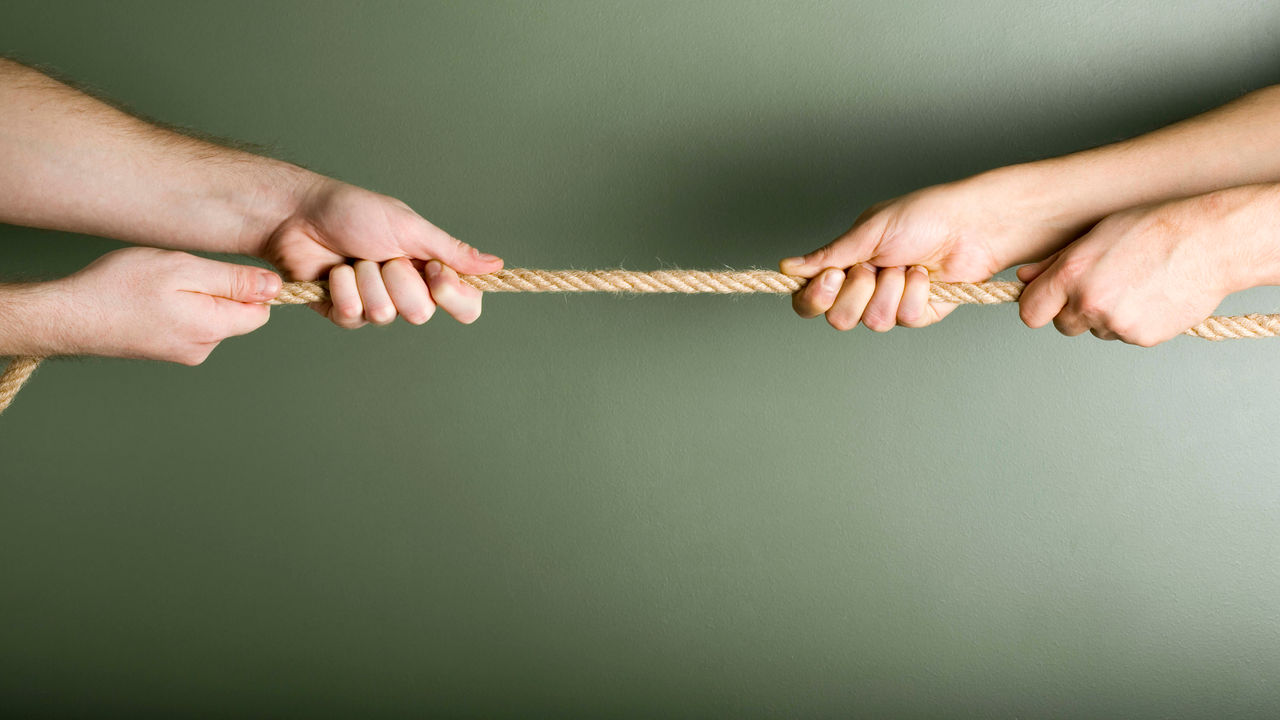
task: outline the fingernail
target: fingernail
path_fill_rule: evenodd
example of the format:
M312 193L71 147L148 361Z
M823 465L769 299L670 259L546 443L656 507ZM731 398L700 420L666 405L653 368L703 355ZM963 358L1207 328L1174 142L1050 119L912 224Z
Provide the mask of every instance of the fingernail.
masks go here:
M929 272L927 268L921 265L917 265L912 268L913 271L924 275L928 278Z
M842 283L841 274L837 271L833 270L825 273L822 279L822 285L825 290L838 290Z
M426 264L425 269L426 275L430 278L435 278L439 276L443 268L443 264L436 260L431 260Z
M264 273L260 275L259 288L260 295L267 297L273 297L279 292L280 286L280 279L277 275L269 273Z
M494 255L485 253L477 253L476 257L480 260L486 262L494 262L501 259Z
M784 265L788 265L795 266L804 264L804 257L790 257L782 260L780 264Z

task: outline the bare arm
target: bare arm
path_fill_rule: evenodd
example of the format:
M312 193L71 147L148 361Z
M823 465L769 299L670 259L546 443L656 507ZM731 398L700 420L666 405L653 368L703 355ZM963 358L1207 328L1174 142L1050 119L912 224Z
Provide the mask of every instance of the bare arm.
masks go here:
M1280 86L1272 86L1248 94L1221 107L1133 139L1023 166L1038 190L1058 198L1080 224L1091 225L1116 211L1238 186L1280 182ZM1013 253L1007 265L1041 259L1035 253Z
M288 163L213 144L147 123L14 61L0 59L0 174L0 222L110 237L136 243L180 249L256 254L266 234L289 213L305 190L320 177Z
M959 181L926 188L870 208L843 236L807 255L782 261L782 271L817 279L794 297L796 311L807 318L824 314L836 329L847 330L861 323L874 330L885 331L896 325L925 326L946 316L955 306L928 302L928 280L979 281L1013 265L1040 260L1063 248L1105 217L1122 210L1235 187L1280 182L1280 85L1253 92L1215 110L1133 139L1056 158L996 169Z
M425 322L438 306L466 324L480 316L480 293L459 281L456 273L487 273L501 268L503 262L455 239L398 200L334 180L281 161L194 138L136 118L17 62L0 58L0 222L106 236L130 242L177 249L248 254L266 259L297 280L329 279L334 300L314 307L343 327L392 322L398 314L414 324Z

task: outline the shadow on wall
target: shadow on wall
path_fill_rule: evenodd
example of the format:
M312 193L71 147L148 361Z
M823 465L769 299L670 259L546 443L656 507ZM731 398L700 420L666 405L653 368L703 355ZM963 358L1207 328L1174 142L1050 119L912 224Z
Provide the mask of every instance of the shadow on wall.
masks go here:
M630 245L605 251L641 269L660 264L690 267L749 266L773 267L781 256L812 250L845 230L868 205L918 188L963 177L991 168L1073 152L1141 134L1216 107L1254 89L1280 82L1280 51L1247 67L1226 67L1178 82L1151 83L1135 77L1123 86L1035 88L1034 96L1015 95L1002 88L984 97L966 96L953 104L861 109L854 117L783 112L745 122L738 119L667 126L652 135L629 138L628 148L643 166L624 163L600 170L599 197L579 197L577 202L610 219L614 241ZM525 218L528 227L562 227L561 209L550 208L547 216Z

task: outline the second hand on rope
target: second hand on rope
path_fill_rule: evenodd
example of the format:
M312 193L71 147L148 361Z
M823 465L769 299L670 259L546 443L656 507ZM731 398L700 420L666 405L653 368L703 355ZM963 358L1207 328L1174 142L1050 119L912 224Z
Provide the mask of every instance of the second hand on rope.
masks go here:
M504 269L488 275L460 275L462 282L485 292L547 292L696 293L736 294L758 293L791 294L805 286L807 279L766 270L726 271L671 270L665 271ZM1280 336L1280 315L1251 314L1242 316L1213 316L1182 333L1211 341ZM997 304L1017 301L1023 288L1023 283L994 281L975 283L931 282L930 301L963 304ZM0 377L0 413L6 408L43 359L36 357L14 358ZM270 305L305 304L329 299L327 282L314 282L287 282Z

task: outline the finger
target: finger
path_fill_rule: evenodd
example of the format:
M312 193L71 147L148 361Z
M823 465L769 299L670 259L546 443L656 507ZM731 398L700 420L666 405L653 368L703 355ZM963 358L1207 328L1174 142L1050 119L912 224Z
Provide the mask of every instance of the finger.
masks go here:
M926 305L925 315L926 319L922 325L930 325L940 321L953 312L959 305L954 303L931 302Z
M877 215L873 214L871 218L856 225L842 236L829 244L806 255L783 259L779 265L781 273L796 276L813 278L827 268L846 268L872 259L884 231L884 221Z
M1090 326L1087 320L1077 313L1070 310L1065 310L1054 318L1053 322L1056 329L1064 335L1071 337L1077 336L1088 330Z
M423 277L407 258L399 258L384 263L381 269L383 281L397 312L411 324L420 325L427 322L435 311L435 304L432 300Z
M1101 340L1114 341L1119 339L1117 335L1109 331L1097 329L1098 328L1091 328L1090 331L1094 336Z
M502 259L490 254L482 253L475 248L455 238L429 222L423 221L413 229L410 242L419 252L414 256L423 261L437 259L456 271L466 274L482 274L494 272L504 267Z
M928 306L930 283L928 270L922 266L917 265L912 267L906 274L904 288L897 312L897 320L899 324L908 327L922 327L930 323L936 315L930 312Z
M828 323L838 330L850 330L858 325L876 286L876 267L861 263L848 270L842 287L830 308L826 313Z
M877 276L876 288L863 316L863 325L876 332L885 332L896 326L898 310L905 284L905 267L892 267L879 269Z
M189 290L241 302L265 302L275 297L281 288L282 280L277 274L263 268L217 261L195 256L188 256L189 265L187 282Z
M799 291L793 295L793 307L796 313L806 318L813 318L826 312L831 308L844 281L844 272L830 267L823 273L809 282Z
M366 324L364 317L364 308L357 285L354 267L343 264L332 267L329 274L330 309L328 315L332 322L341 327L348 329L356 329Z
M364 319L376 325L385 326L395 319L396 311L382 278L380 266L377 262L366 260L359 260L354 265L356 283L364 309Z
M431 296L438 306L461 323L470 324L480 317L482 293L478 290L461 282L456 272L438 261L429 261L425 267L426 278Z
M1067 293L1057 275L1055 266L1048 269L1027 285L1021 294L1019 311L1021 319L1031 328L1040 328L1047 324L1061 313L1067 302Z
M1019 280L1025 283L1029 283L1033 281L1038 277L1055 262L1062 252L1059 251L1039 262L1025 265L1017 270L1016 274Z
M215 296L216 307L220 322L221 334L223 338L248 334L258 329L268 322L270 315L270 306L259 303L244 303Z

